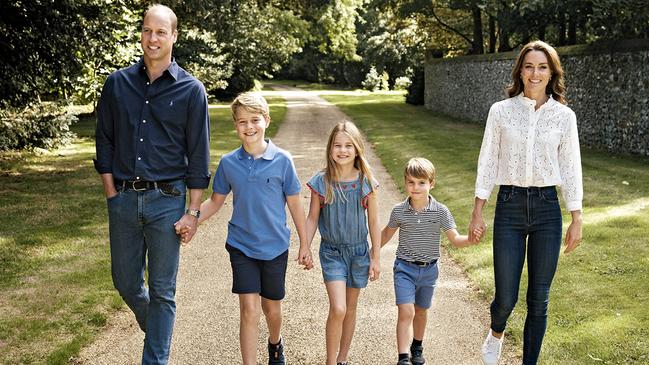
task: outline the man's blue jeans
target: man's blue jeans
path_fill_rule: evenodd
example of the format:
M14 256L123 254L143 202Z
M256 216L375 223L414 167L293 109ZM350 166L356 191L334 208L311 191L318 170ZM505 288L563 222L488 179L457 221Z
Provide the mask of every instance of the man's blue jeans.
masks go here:
M142 364L167 364L168 360L176 309L175 300L176 278L179 260L179 237L175 234L174 223L184 215L186 189L183 180L172 183L180 193L166 194L159 190L136 191L129 189L121 191L118 186L119 195L108 199L109 227L113 283L123 299L133 312L140 327L145 333L145 341L142 359ZM145 284L144 275L148 263L148 290Z
M504 332L507 321L518 299L519 285L527 251L528 278L527 303L527 313L524 332L523 364L528 365L537 363L547 324L547 314L550 288L557 266L561 246L562 232L562 216L555 187L532 187L526 188L510 186L501 186L498 195L495 213L493 247L495 283L495 297L491 305L491 329L496 332Z

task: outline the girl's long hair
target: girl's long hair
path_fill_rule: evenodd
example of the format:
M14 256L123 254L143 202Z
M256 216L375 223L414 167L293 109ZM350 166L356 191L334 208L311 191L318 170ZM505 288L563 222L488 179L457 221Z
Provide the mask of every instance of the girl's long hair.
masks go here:
M552 74L551 78L546 87L546 94L552 95L554 99L563 104L567 104L565 93L565 87L564 74L558 54L554 48L545 42L537 40L527 43L521 50L518 55L511 75L512 79L512 83L506 88L509 97L513 97L524 91L524 85L521 76L521 71L526 54L534 50L544 52L548 60L548 63Z
M362 189L363 179L367 178L374 193L374 179L372 171L365 157L365 148L362 136L357 127L351 121L344 121L337 124L332 130L328 139L326 150L326 158L327 164L324 170L324 179L326 187L325 194L325 204L332 204L335 198L334 189L340 189L339 183L340 179L340 175L336 163L331 156L334 139L338 133L343 133L350 138L356 150L357 155L355 156L354 167L360 171L361 175L361 187Z

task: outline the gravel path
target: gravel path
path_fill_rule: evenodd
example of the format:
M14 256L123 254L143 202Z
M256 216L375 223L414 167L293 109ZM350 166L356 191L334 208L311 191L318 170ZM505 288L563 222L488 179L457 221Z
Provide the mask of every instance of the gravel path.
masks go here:
M170 364L240 364L238 344L238 299L231 292L231 271L224 245L228 220L231 215L231 195L220 213L202 225L190 248L183 248L177 290L177 315ZM440 277L430 312L424 346L428 364L480 364L479 349L488 325L488 304L480 299L460 268L443 254ZM312 249L317 267L309 272L299 270L296 263L290 261L287 276L287 296L283 305L284 316L283 335L289 364L323 365L325 357L325 326L328 302L317 258L319 236L315 237ZM340 110L312 93L286 87L279 87L272 93L286 98L288 109L286 119L273 140L276 144L292 153L302 183L324 166L324 153L327 135L334 124L346 117ZM350 354L350 363L359 365L372 364L396 364L396 317L391 270L396 246L396 236L382 251L380 280L372 283L361 292L356 333ZM143 336L130 312L126 308L111 318L106 328L95 342L82 351L75 364L138 364L141 355ZM367 156L380 184L380 222L386 224L392 205L404 199L370 147ZM265 321L261 319L258 363L263 364L267 362ZM297 246L295 230L293 229L290 258L295 258ZM305 187L301 193L305 210L309 204L309 192ZM501 364L520 363L514 355L508 354Z

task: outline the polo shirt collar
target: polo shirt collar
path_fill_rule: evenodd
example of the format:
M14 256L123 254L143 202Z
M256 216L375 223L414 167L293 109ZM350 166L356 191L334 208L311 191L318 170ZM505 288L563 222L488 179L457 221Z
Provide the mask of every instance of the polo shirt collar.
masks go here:
M176 80L178 79L179 67L175 60L175 58L172 58L171 64L169 66L165 71L167 72ZM146 73L146 65L145 65L143 57L141 57L138 62L138 68L142 74L143 74L148 77Z
M428 204L425 208L424 210L427 211L437 211L437 205L435 199L429 193L428 198ZM407 205L408 210L412 210L410 211L416 210L411 206L410 201L410 197L406 198L405 202Z
M278 152L278 147L269 139L265 139L267 146L264 152L261 157L266 160L273 160ZM249 153L244 150L243 144L239 149L236 157L240 160L247 159L249 156L252 157Z

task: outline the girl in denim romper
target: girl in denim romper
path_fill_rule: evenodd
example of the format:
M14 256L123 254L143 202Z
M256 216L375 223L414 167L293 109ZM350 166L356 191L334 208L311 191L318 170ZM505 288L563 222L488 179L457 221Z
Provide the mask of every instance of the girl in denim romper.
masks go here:
M346 364L355 326L357 305L360 289L366 287L369 280L378 280L380 260L380 229L378 219L378 204L374 191L378 185L374 181L371 170L364 156L364 146L361 134L352 122L340 122L331 132L326 149L327 167L313 176L306 185L312 190L310 209L307 221L307 240L312 241L317 226L322 239L319 254L324 279L329 299L329 311L326 328L327 365ZM369 250L367 238L369 232L373 249Z

